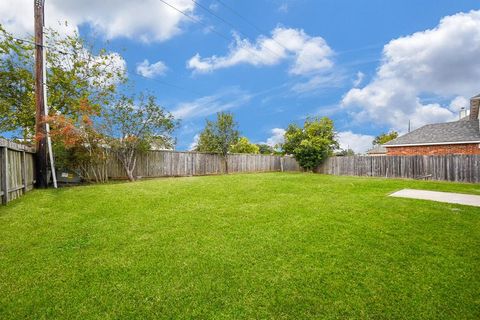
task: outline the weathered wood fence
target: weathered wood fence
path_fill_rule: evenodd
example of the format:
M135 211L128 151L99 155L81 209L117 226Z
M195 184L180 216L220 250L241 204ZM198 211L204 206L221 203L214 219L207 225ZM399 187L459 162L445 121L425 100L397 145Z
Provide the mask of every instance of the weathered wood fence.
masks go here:
M368 156L332 157L326 160L315 172L319 173L340 175L426 179L476 183L480 183L480 155L447 155L445 156L382 156L372 157ZM134 176L149 178L164 177L226 174L225 161L220 155L214 154L191 152L163 151L149 151L139 157ZM3 204L19 197L34 187L34 150L29 147L0 138L0 194ZM275 171L302 171L295 158L288 156L238 154L227 155L228 173L268 172ZM117 160L112 159L108 166L108 177L115 179L126 179L125 171Z
M17 198L33 188L34 182L34 152L33 148L19 144L0 138L0 193L3 205L12 200Z
M315 171L319 173L340 175L385 177L439 180L461 182L480 183L480 155L446 155L444 156L361 156L339 157L332 157L327 160Z
M226 173L225 164L223 157L217 154L190 152L166 151L150 151L138 157L134 175L140 177L155 178L153 177L186 176L207 175L222 174ZM266 172L273 171L301 171L295 159L288 156L263 155L237 154L227 155L228 173ZM116 160L112 159L108 165L108 177L115 179L126 179L126 174L121 164Z

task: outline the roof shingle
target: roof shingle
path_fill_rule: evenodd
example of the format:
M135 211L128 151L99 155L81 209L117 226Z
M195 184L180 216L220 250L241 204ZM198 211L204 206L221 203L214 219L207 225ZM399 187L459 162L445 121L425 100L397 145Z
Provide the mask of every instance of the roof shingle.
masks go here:
M381 145L378 145L367 151L367 154L385 154L387 153L387 149Z
M433 124L426 125L386 143L384 146L410 145L425 144L430 144L464 142L480 142L480 135L479 120L463 120L461 121Z

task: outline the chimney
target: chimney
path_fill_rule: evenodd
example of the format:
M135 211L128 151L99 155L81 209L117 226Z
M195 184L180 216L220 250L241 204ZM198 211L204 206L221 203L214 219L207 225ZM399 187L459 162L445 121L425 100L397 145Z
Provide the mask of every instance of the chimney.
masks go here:
M480 94L473 97L470 100L470 120L477 120L479 119L480 99Z

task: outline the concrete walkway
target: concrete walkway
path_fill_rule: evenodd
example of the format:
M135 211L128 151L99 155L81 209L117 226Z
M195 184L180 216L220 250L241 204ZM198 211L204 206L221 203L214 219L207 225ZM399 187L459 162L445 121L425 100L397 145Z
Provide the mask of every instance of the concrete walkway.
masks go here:
M427 200L465 205L474 206L480 207L480 195L472 195L455 193L443 192L430 191L424 190L406 189L402 189L389 195L395 197L396 197Z

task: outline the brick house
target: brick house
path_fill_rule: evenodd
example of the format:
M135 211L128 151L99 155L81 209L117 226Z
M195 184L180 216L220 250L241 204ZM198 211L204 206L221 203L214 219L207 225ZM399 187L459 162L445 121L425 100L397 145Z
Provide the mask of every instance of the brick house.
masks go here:
M387 151L385 147L382 145L376 145L365 153L369 156L382 156L386 155Z
M386 148L386 155L435 155L458 154L470 155L475 154L480 154L480 120L479 116L480 102L480 94L470 99L470 114L457 121L444 123L439 123L426 125L382 145Z

